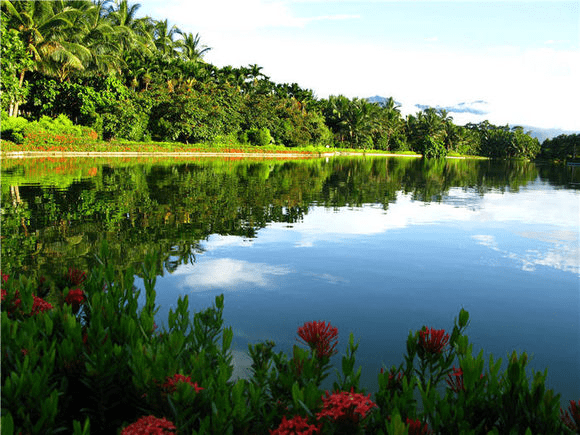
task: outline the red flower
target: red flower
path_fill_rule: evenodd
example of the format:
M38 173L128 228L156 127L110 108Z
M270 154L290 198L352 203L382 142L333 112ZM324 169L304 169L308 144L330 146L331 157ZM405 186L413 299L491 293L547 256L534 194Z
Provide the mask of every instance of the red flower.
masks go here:
M419 344L422 349L428 353L433 354L440 354L448 343L449 339L449 334L445 334L445 330L436 330L432 328L425 328L419 332Z
M337 353L335 349L337 344L338 329L325 322L311 321L313 322L306 322L303 326L298 328L298 334L303 341L309 346L311 350L316 350L318 358L329 357Z
M463 373L462 369L453 367L453 373L448 374L448 378L446 381L449 386L451 390L457 393L460 391L464 390Z
M0 272L2 281L2 284L6 283L8 281L9 277L9 275L5 274Z
M577 403L570 399L570 405L568 409L565 413L562 409L560 410L561 414L561 418L565 425L569 428L574 432L580 432L580 399Z
M326 391L326 397L322 396L323 408L317 415L318 420L328 417L335 421L340 420L349 420L356 424L360 418L364 419L369 411L377 405L370 400L370 393L367 397L359 393L355 393L352 387L350 392L337 392L330 395Z
M73 289L69 291L65 299L65 302L70 305L79 304L83 302L85 298L84 292L80 289L76 288L78 289Z
M43 299L33 295L34 300L33 303L31 314L35 314L49 310L53 308L53 306L49 303L43 300Z
M7 295L7 291L3 289L1 289L1 300L3 301Z
M86 279L86 272L77 269L69 268L67 273L66 278L71 285L74 286L78 286L83 283Z
M121 431L121 435L161 435L175 433L176 429L174 424L164 418L158 418L151 416L142 417L134 423L126 427Z
M195 389L196 393L200 392L203 388L198 386L196 382L192 384L190 376L185 376L180 374L176 374L172 377L167 377L166 382L162 386L168 393L172 393L176 391L177 387L177 384L182 382L187 383Z
M66 303L72 306L72 310L75 314L79 311L81 303L85 300L85 296L83 290L76 288L78 289L73 289L69 291L65 299L65 303Z
M307 419L300 416L296 416L288 421L284 415L280 424L277 429L269 431L271 435L310 435L319 432L320 428L314 425L308 424Z
M422 424L420 420L419 419L415 420L412 420L408 418L407 417L406 422L408 426L408 434L411 435L428 435L432 433L427 424Z

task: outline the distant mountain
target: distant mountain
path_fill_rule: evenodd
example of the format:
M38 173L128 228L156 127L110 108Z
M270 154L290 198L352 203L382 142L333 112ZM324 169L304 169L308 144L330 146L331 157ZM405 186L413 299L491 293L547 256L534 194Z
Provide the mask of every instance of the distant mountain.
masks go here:
M489 114L488 103L483 100L476 100L478 101L466 102L462 102L452 106L436 106L433 108L445 110L449 113L467 113L481 116ZM525 132L538 139L541 144L545 139L550 139L562 134L576 134L580 132L553 128L541 128L532 126L517 124L510 124L510 127L521 126ZM377 103L384 106L387 98L376 95L378 96L367 98L368 102ZM433 106L418 104L414 106L420 110L424 110ZM402 104L398 102L394 102L398 105Z
M530 136L534 137L538 139L541 144L545 139L550 139L563 134L569 135L570 134L577 134L580 132L576 131L564 130L552 128L543 128L535 127L531 126L521 125L527 134L529 131Z
M382 106L385 106L388 99L389 98L382 97L377 95L377 96L366 98L367 101L371 103L376 103ZM401 103L395 100L395 105L397 106L401 106Z

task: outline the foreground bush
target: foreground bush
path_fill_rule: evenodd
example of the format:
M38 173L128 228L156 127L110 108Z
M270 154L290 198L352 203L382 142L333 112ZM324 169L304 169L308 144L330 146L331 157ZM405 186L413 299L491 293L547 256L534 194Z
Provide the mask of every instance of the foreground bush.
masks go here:
M155 324L155 257L149 256L141 274L145 284L145 300L139 303L139 292L133 285L134 270L118 274L108 261L106 245L101 252L102 266L88 274L70 268L59 282L50 284L2 275L2 433L45 434L57 433L156 434L175 433L300 434L432 434L567 434L580 433L580 403L572 402L568 410L560 410L560 396L545 388L546 372L526 374L527 354L511 354L506 371L500 372L501 360L485 363L481 352L475 357L465 332L470 315L462 309L450 333L444 330L424 327L409 334L404 362L378 374L379 390L372 396L359 387L361 368L355 369L355 357L358 346L351 334L331 391L323 391L320 385L331 373L330 358L337 353L338 331L329 322L309 321L297 330L301 346L295 345L291 355L274 352L273 341L248 346L252 362L250 379L232 379L231 328L223 327L223 295L216 298L215 305L190 316L187 296L179 299L175 311L171 309L163 332Z

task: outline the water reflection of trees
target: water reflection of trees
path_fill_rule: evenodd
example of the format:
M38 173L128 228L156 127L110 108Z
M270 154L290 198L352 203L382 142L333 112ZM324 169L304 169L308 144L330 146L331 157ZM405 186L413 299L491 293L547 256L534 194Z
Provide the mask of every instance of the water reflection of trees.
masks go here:
M42 170L35 180L26 179L26 166L8 169L2 179L2 268L9 273L27 272L42 275L61 273L69 266L90 269L102 240L107 240L114 260L121 268L140 264L148 251L157 250L162 254L161 262L169 272L181 264L195 261L195 255L201 251L200 242L212 234L233 235L251 238L270 222L295 222L301 220L313 204L335 207L381 204L386 209L401 191L423 201L443 201L450 188L464 188L482 195L489 191L515 190L537 178L538 170L532 163L473 160L425 160L409 158L335 158L300 161L265 161L236 162L220 160L178 164L100 165L97 171L91 168L91 176L65 180L71 174L63 173L57 188L50 185L42 186ZM29 181L39 181L39 185L31 185ZM48 167L51 179L55 176Z

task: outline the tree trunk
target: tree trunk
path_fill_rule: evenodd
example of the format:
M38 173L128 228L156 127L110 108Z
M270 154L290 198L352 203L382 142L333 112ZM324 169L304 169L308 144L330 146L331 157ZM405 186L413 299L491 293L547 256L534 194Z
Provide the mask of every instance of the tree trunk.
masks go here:
M18 116L19 108L20 101L15 101L11 107L11 115L9 116ZM23 70L20 75L19 82L19 89L22 89L23 83L24 82L25 70Z

